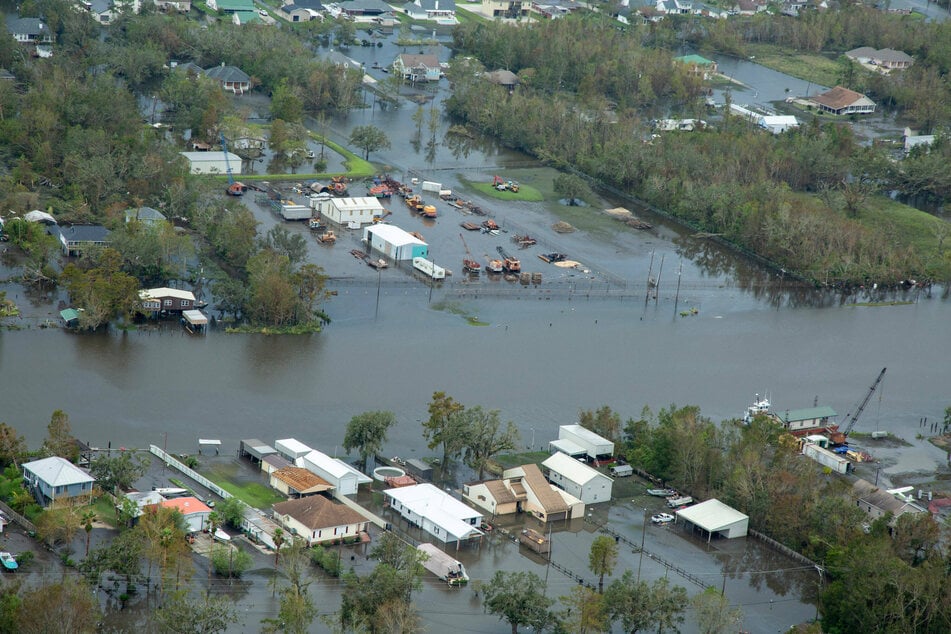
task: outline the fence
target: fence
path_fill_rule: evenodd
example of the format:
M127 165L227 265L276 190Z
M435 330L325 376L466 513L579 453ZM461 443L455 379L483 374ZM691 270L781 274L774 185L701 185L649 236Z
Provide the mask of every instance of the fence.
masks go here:
M816 563L796 551L761 533L752 529L748 529L748 535L762 542L771 548L801 563L813 566L818 567Z
M26 518L1 501L0 502L0 510L13 521L29 532L36 532L36 526Z
M150 452L161 459L166 465L174 468L196 482L200 484L220 497L226 500L234 496L213 482L193 470L160 448L154 445L150 445Z

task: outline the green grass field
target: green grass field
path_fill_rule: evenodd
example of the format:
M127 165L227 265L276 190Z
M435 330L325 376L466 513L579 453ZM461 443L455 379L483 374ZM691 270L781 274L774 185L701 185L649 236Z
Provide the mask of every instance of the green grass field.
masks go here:
M756 63L786 74L821 85L832 87L840 83L839 76L841 72L841 66L833 59L818 53L807 54L763 44L757 45L752 44L747 47Z
M486 196L500 200L507 201L515 201L540 202L546 200L541 192L533 186L522 183L519 184L519 191L516 193L509 191L500 191L495 188L491 181L484 182L472 181L467 181L466 185Z
M264 509L269 508L272 504L285 500L285 497L261 482L235 482L234 476L237 470L231 468L227 465L214 465L201 469L201 473L230 493L253 508Z
M928 275L941 279L948 279L951 275L951 258L948 249L951 244L947 222L927 213L882 196L869 197L857 220L879 234L893 236L896 241L918 255L926 266Z

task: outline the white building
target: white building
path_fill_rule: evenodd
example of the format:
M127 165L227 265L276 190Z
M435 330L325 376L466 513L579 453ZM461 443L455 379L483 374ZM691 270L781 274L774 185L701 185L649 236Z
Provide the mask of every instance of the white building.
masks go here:
M596 460L600 457L611 457L614 453L614 443L578 424L560 426L558 439L550 443L551 447L563 453L573 456L583 455L592 460Z
M613 479L578 460L560 452L556 452L541 464L548 470L548 478L551 482L587 504L610 501L612 493Z
M278 454L282 456L292 462L314 450L312 448L293 438L287 438L275 441L274 447Z
M321 478L334 487L334 496L349 495L356 495L359 485L372 482L372 478L362 473L343 461L329 456L317 450L312 450L294 460L295 464L308 470Z
M212 151L204 152L179 152L189 161L191 174L217 174L224 175L228 173L230 167L232 175L240 175L242 172L242 159L237 155L230 152Z
M375 250L397 261L412 261L415 257L428 258L428 245L423 241L394 225L384 224L365 227L363 240L369 249Z
M749 517L716 499L711 499L676 512L677 520L689 525L706 533L708 543L714 534L718 534L728 539L746 536L748 529Z
M793 129L797 129L800 124L795 116L787 115L763 115L758 118L757 123L760 127L774 134L779 134Z
M342 198L317 195L311 198L311 207L319 212L321 216L337 224L353 228L372 223L374 219L382 217L385 212L381 202L375 197L346 197Z
M463 541L479 538L484 534L480 529L483 519L482 513L457 500L433 485L425 483L416 485L385 490L384 494L387 505L399 514L412 525L417 525L441 541L447 543L456 542L458 546Z
M195 497L183 497L166 500L159 503L159 507L175 509L180 512L184 517L188 532L199 532L206 528L208 517L212 511L209 507Z

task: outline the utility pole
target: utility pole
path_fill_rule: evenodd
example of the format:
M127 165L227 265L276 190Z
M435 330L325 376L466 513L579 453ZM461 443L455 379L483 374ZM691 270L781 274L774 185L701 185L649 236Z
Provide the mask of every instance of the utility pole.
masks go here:
M638 567L637 574L637 580L639 584L641 575L641 568L642 564L645 540L646 533L647 515L648 511L645 507L643 510L642 536L640 548Z

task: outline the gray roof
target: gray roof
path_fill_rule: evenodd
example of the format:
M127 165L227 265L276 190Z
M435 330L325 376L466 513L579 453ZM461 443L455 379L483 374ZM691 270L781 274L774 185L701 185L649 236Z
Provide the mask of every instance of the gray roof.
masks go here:
M312 9L318 11L325 9L320 1L321 0L295 0L292 4L282 7L284 11L288 12L296 8Z
M250 81L250 77L238 67L221 65L209 68L204 71L205 75L224 83L246 83Z
M824 418L834 418L838 415L831 407L825 406L818 407L789 410L777 412L781 420L785 423Z
M137 209L127 209L125 213L127 222L133 219L136 219L142 221L151 221L153 222L166 220L166 218L162 213L155 209L150 207L141 207Z
M113 0L91 0L91 12L95 14L100 15L111 11L113 4Z
M193 62L188 62L179 64L174 68L184 70L184 71L193 73L197 75L201 75L205 72L202 68Z
M392 11L391 7L382 0L351 0L339 4L342 10L348 13L386 13Z
M455 11L455 4L454 0L417 0L414 2L408 2L407 5L412 5L420 7L424 10L429 11L433 11L437 10L444 11Z
M61 235L69 242L106 242L111 232L102 225L71 225L69 226L59 226L51 227L50 233L57 236Z
M22 464L23 470L33 473L41 480L50 486L64 486L92 482L96 482L94 478L84 471L64 458L54 456Z
M8 18L6 24L8 31L12 34L38 35L42 33L49 33L48 29L39 18Z

